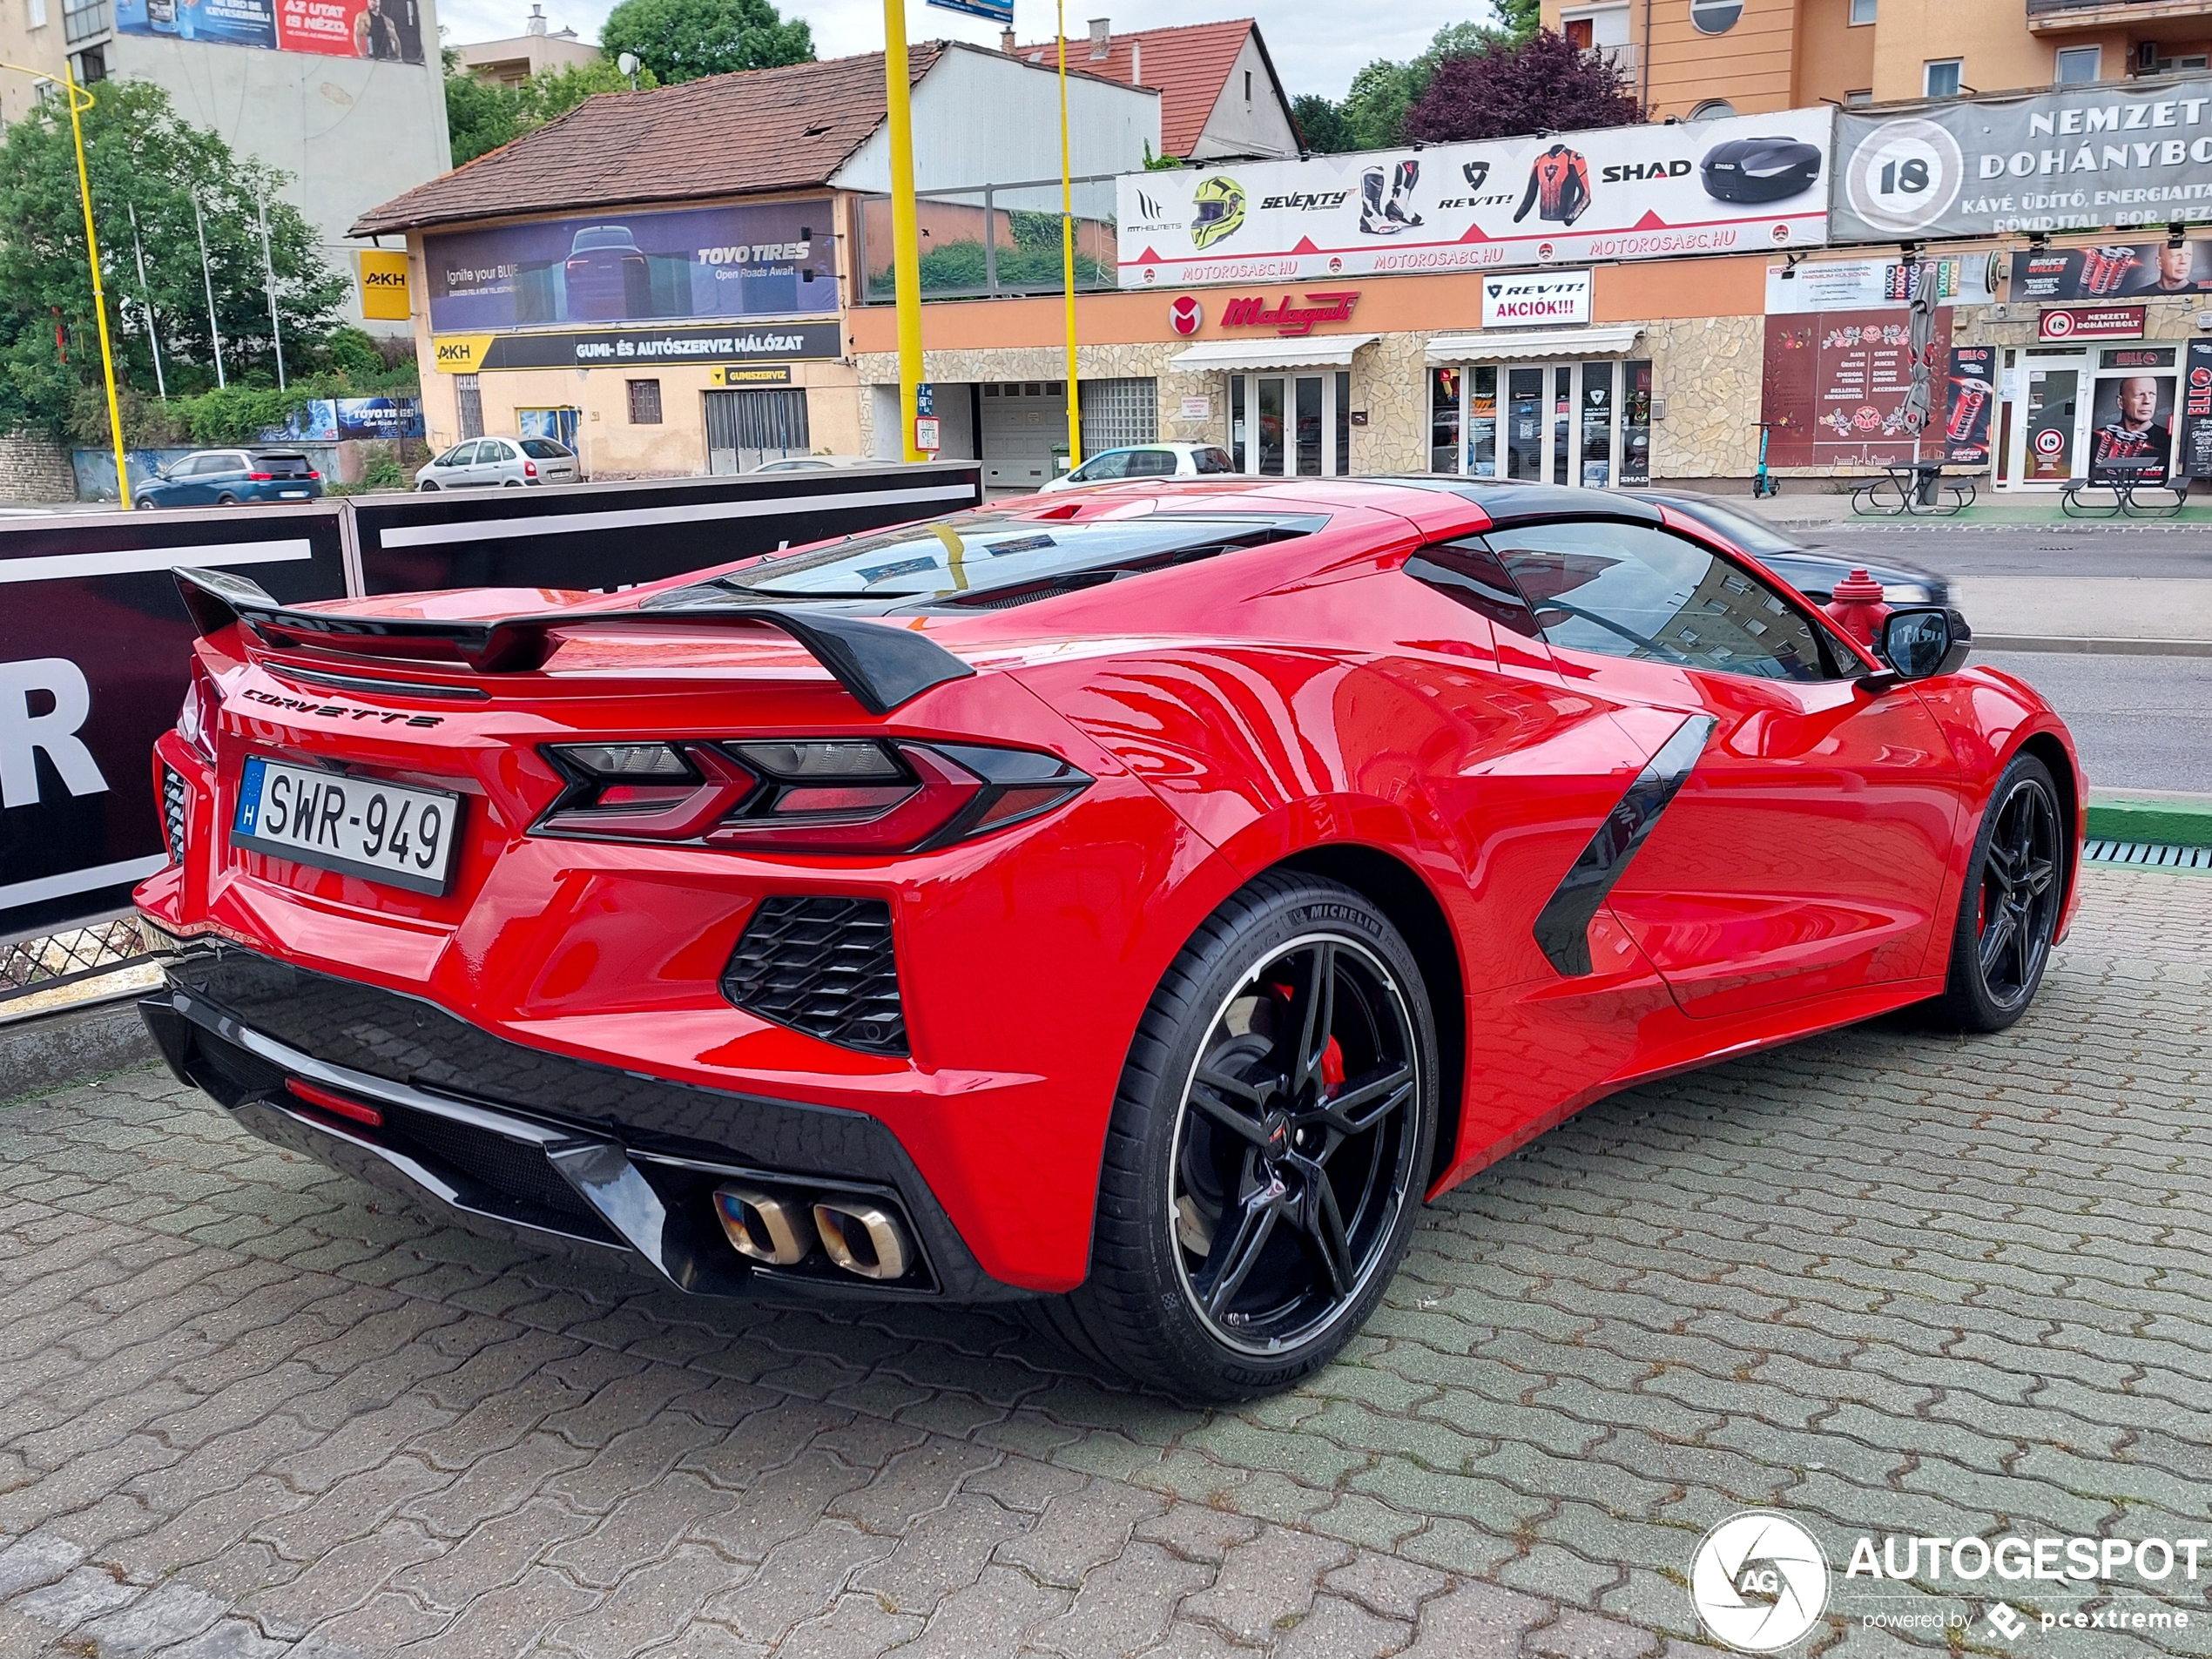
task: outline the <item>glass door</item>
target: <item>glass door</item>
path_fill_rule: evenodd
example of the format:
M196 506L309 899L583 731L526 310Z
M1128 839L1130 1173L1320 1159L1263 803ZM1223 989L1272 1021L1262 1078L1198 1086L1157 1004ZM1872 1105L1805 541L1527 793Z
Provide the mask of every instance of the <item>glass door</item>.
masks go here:
M1349 473L1350 374L1340 371L1231 375L1230 399L1232 451L1239 471L1257 475L1339 476Z
M1615 384L1615 364L1609 361L1585 361L1578 367L1580 426L1578 441L1579 482L1588 488L1603 488L1614 482L1613 443L1618 410Z
M2081 366L2078 359L2063 366L2030 361L2026 369L2026 404L2020 425L2020 452L2013 472L2024 486L2055 487L2075 475L2080 438Z
M1460 469L1471 476L1498 476L1501 451L1504 478L1596 489L1649 483L1651 363L1602 359L1569 362L1468 366L1458 372L1462 400L1458 424L1462 438Z

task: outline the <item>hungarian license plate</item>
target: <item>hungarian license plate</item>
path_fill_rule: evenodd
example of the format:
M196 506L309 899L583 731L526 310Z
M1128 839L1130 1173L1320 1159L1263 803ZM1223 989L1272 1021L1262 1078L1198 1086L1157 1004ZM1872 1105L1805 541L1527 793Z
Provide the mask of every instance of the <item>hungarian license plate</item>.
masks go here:
M230 842L316 867L356 875L420 893L442 894L450 884L462 800L457 793L401 786L250 756L245 760Z

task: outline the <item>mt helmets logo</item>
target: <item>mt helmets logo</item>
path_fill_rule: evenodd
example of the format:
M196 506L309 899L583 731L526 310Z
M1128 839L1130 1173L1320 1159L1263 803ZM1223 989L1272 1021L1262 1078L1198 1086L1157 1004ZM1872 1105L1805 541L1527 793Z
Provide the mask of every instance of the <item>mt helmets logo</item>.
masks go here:
M1203 251L1228 238L1244 224L1247 198L1243 188L1231 178L1219 174L1203 179L1193 192L1193 216L1190 233L1195 248Z
M1170 304L1170 325L1176 334L1186 337L1197 334L1203 322L1203 307L1195 296L1184 294L1177 297Z
M1784 1515L1752 1510L1734 1515L1708 1533L1693 1555L1689 1587L1691 1600L1704 1627L1722 1643L1746 1653L1773 1653L1797 1642L1813 1629L1826 1602L1829 1570L1817 1544L1806 1530Z

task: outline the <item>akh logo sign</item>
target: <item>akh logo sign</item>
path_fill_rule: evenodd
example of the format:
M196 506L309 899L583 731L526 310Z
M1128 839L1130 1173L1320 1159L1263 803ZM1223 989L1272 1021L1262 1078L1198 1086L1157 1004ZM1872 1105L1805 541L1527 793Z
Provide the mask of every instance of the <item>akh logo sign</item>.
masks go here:
M1220 324L1224 327L1272 327L1283 337L1298 337L1309 334L1317 323L1348 321L1359 293L1357 290L1305 293L1305 306L1295 305L1287 295L1271 307L1264 297L1241 296L1224 300Z

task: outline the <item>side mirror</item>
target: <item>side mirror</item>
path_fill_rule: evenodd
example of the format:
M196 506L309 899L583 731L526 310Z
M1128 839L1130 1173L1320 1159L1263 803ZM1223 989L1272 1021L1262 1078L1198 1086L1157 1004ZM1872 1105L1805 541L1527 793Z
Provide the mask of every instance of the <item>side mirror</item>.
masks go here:
M1881 654L1904 680L1919 680L1954 671L1965 664L1971 649L1972 631L1958 610L1941 607L1910 606L1893 609L1883 622L1880 636Z

